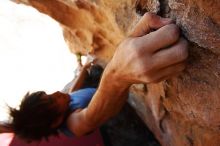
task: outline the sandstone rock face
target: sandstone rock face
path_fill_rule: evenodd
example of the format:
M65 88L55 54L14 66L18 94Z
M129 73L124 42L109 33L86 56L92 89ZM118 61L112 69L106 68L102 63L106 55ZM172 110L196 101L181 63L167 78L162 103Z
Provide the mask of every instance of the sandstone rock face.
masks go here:
M190 55L187 69L179 76L158 84L138 85L132 86L129 101L142 119L155 135L163 146L220 146L220 140L220 57L220 2L217 0L116 0L23 0L15 0L34 7L40 11L47 14L57 20L63 26L65 39L73 53L92 54L98 57L105 64L111 59L116 47L135 25L140 18L145 12L149 11L157 13L162 16L173 18L180 27L184 36L190 41Z

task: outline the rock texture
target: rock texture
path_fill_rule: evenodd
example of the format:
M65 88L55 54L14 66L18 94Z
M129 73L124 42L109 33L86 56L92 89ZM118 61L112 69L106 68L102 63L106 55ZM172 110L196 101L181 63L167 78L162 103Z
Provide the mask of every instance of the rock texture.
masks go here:
M67 43L73 53L80 53L85 55L89 53L96 56L105 64L110 60L118 43L126 36L145 12L149 11L157 13L162 16L173 18L180 27L184 36L190 41L190 55L186 71L179 76L158 84L138 85L132 86L129 101L142 119L155 135L156 137L163 146L220 146L220 140L220 57L220 2L217 0L116 0L22 0L16 0L16 2L24 3L33 7L57 20L61 24L64 29L64 35Z

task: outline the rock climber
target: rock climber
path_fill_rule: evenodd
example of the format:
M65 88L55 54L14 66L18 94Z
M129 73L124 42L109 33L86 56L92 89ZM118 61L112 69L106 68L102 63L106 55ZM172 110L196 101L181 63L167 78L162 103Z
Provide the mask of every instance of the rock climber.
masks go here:
M186 60L188 56L188 44L186 40L180 36L180 31L177 25L175 25L171 19L161 17L151 13L146 13L137 24L136 26L129 36L122 41L116 50L114 55L106 67L103 73L98 87L87 87L82 89L76 90L69 94L63 93L58 91L52 94L48 94L42 91L37 92L26 95L22 101L19 109L10 108L11 122L7 124L6 129L10 129L17 135L27 140L39 140L43 138L46 138L51 135L56 135L59 131L77 136L82 136L92 131L114 116L120 111L127 99L129 88L132 84L143 83L156 83L178 74L183 71L186 65Z

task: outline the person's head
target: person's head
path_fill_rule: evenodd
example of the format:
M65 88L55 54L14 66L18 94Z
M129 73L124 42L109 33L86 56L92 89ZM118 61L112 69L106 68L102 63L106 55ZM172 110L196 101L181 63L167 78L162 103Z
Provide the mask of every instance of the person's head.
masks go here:
M40 140L43 138L47 139L50 135L56 135L58 134L57 129L62 123L63 121L66 117L68 113L68 107L70 99L69 95L60 92L56 92L52 94L49 95L42 91L39 91L31 94L27 93L23 99L20 105L19 109L11 108L10 106L10 115L12 119L11 124L10 124L15 134L20 137L28 141Z

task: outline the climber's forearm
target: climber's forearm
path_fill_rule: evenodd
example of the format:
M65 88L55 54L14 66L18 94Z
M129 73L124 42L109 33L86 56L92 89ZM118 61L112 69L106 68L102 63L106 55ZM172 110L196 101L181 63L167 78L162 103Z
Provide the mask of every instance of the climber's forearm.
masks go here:
M114 71L108 66L110 66L109 64L106 68L101 80L100 85L87 108L86 108L81 111L80 112L71 114L67 121L67 124L69 128L74 134L79 136L91 131L98 127L112 117L119 112L126 101L128 95L128 91L129 85L119 81Z
M99 126L100 125L113 116L119 112L126 101L126 100L128 96L128 91L129 85L122 82L120 80L112 69L108 69L109 65L106 69L104 73L98 89L91 102L86 110L86 117L88 121L90 121L91 124Z

